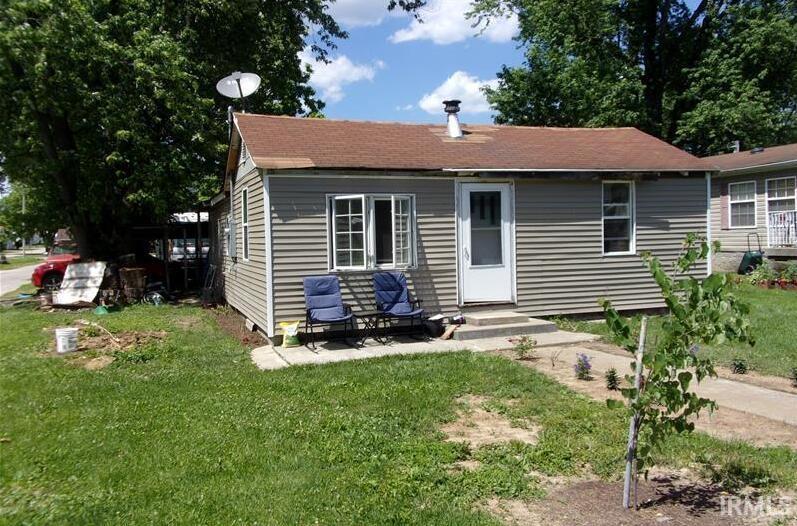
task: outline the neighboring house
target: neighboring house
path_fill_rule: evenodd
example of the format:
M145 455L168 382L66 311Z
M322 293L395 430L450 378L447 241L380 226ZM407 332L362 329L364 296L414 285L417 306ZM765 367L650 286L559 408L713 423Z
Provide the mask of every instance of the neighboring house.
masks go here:
M721 252L714 257L715 270L737 271L743 252L747 250L749 236L753 248L757 250L757 239L752 234L758 234L767 256L780 259L797 259L797 143L709 157L703 159L716 166L719 171L713 176L712 189L712 238L721 242Z
M711 165L634 128L574 129L481 125L459 127L456 104L448 104L449 126L346 121L240 114L234 114L224 190L212 202L216 263L222 268L226 301L271 337L279 321L305 320L302 277L335 273L340 277L344 298L355 311L373 309L372 273L376 269L398 269L406 273L411 287L429 313L447 314L501 305L529 316L599 312L598 298L607 297L624 310L663 307L662 298L638 254L650 250L669 264L677 257L687 233L707 234ZM697 270L701 276L708 271L705 265Z

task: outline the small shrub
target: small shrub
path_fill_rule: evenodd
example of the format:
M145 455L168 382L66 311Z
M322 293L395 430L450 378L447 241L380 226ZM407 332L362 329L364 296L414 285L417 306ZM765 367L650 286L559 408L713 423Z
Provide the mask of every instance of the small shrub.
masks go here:
M513 338L508 341L514 344L513 349L518 360L531 360L537 358L535 349L537 342L532 338L526 335L524 335L517 338Z
M574 366L574 371L577 378L581 380L592 380L591 372L592 366L590 357L580 352L577 356L577 360Z
M770 282L774 281L778 279L778 274L773 268L769 260L765 258L762 263L754 270L750 273L749 278L750 283L754 285L765 285Z
M797 388L797 365L796 367L792 367L790 376L791 380L792 378L793 386Z
M605 374L606 386L609 390L614 391L619 390L620 380L619 374L615 368L610 368Z
M797 283L797 263L793 262L788 264L781 274L781 279L782 279L788 282Z
M737 357L731 361L731 371L735 374L746 374L749 370L748 363L746 359Z

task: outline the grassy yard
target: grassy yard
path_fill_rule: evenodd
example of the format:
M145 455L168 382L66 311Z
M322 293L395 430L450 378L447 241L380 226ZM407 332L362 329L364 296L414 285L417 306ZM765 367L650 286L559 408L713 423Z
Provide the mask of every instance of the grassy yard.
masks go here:
M23 256L8 258L8 263L0 265L0 271L9 270L21 267L37 264L43 261L45 257L40 255L38 256Z
M797 292L774 289L764 289L745 284L737 286L736 293L751 306L751 320L756 340L755 346L751 347L745 344L727 344L702 348L701 352L707 353L717 364L728 365L736 358L746 359L751 369L760 373L788 377L792 368L797 367ZM562 329L599 334L611 342L606 324L560 318L555 320ZM649 323L648 342L655 341L657 331L661 322L660 318L652 318ZM637 326L641 317L636 316L633 320Z
M9 291L1 295L0 296L0 300L10 300L15 299L21 294L35 294L38 289L31 283L27 283L22 285L18 288L12 291Z
M535 499L542 490L530 471L551 475L577 474L589 470L608 480L620 477L626 424L620 413L572 392L540 374L499 357L466 353L390 358L260 372L250 362L247 350L219 330L210 313L196 308L140 306L98 318L90 313L43 313L21 306L0 311L0 404L3 414L0 424L0 522L18 524L449 524L453 525L498 524L496 519L475 506L492 495ZM755 448L743 443L729 443L700 434L671 441L659 459L670 466L710 467L715 477L729 483L752 483L764 488L797 488L797 452L784 448ZM470 451L465 446L444 441L437 429L456 415L456 397L468 393L515 400L499 407L510 419L530 419L543 428L537 445L514 443ZM97 321L110 330L165 330L170 336L120 357L104 370L88 371L47 353L53 334L42 329L66 325L78 317ZM483 461L477 471L451 471L451 463L469 457Z

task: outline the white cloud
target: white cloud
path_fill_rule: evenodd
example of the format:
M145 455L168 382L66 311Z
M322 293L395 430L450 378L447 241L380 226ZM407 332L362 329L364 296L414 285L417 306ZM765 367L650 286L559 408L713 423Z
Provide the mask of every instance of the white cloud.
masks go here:
M387 2L380 0L337 0L329 5L329 12L337 22L344 26L349 27L376 26L380 24L388 14Z
M417 104L420 108L431 114L440 114L443 110L443 100L458 99L462 101L461 110L462 114L488 113L491 109L482 90L484 86L496 87L498 79L482 80L463 71L456 71L439 86L430 93L424 94Z
M390 38L391 42L398 43L417 40L432 40L435 44L444 45L460 42L469 37L477 36L493 42L508 42L518 33L519 26L517 17L514 13L504 18L492 18L489 23L484 22L473 28L475 20L467 19L465 15L472 7L471 0L431 0L420 12L422 22L413 19L408 26L395 32Z
M354 63L345 55L340 55L334 58L328 63L316 61L309 51L304 50L298 54L302 64L309 64L312 69L309 84L321 92L321 97L327 102L338 102L344 98L345 94L343 89L346 85L362 81L372 81L376 74L377 70L385 68L385 63L380 60L367 64Z
M413 109L414 109L414 104L408 104L404 105L397 105L395 108L396 111L409 111Z

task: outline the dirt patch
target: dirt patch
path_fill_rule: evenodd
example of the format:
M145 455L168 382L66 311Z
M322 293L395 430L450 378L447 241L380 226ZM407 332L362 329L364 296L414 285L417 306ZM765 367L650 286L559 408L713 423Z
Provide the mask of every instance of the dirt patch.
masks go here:
M722 439L740 439L758 446L785 445L797 450L797 428L785 423L720 406L713 414L703 413L700 418L693 420L697 429ZM586 381L576 379L571 364L565 359L560 360L554 368L546 355L537 360L531 361L526 360L520 361L515 359L514 353L510 351L496 351L496 354L512 359L524 366L531 367L553 378L574 391L587 395L598 401L604 401L608 398L622 400L622 394L606 389L603 375L604 371L593 369L594 380ZM541 349L540 354L551 351L548 349Z
M493 498L483 503L483 508L509 525L584 526L681 525L697 526L722 525L767 524L774 520L771 516L761 522L762 517L730 517L721 502L728 496L719 486L694 479L683 471L675 472L658 471L639 483L639 511L626 510L621 507L623 486L621 481L581 480L549 489L547 496L540 500L528 501Z
M715 367L718 377L793 394L797 392L797 388L789 378L761 374L754 371L750 371L745 374L734 374L729 368L717 365ZM609 353L621 356L628 357L629 353L625 350L615 345L599 341L578 344L581 346L590 349Z
M515 427L506 416L494 411L489 410L490 398L472 395L467 395L457 399L456 401L464 406L458 413L457 418L441 427L441 431L447 436L446 441L465 442L476 448L486 445L514 441L518 441L530 444L537 443L539 431L538 426L530 426L526 428Z
M84 368L88 370L98 370L103 368L111 364L115 360L114 356L104 355L87 360L83 365Z
M128 351L138 347L152 342L159 341L167 337L168 333L164 331L128 331L117 333L112 335L105 333L92 333L91 328L81 329L78 344L78 352L83 351L94 351L103 353L107 353L117 351Z
M257 331L251 331L246 328L244 318L233 310L229 308L222 307L211 310L217 321L221 329L237 340L247 348L252 349L262 346L267 340Z
M62 355L55 352L55 343L46 355L60 357L72 365L79 366L89 370L98 370L106 367L115 361L114 354L118 352L127 352L135 350L144 345L163 340L169 335L164 331L128 331L112 334L95 325L84 325L79 327L78 346L76 352ZM52 332L54 329L45 329Z

